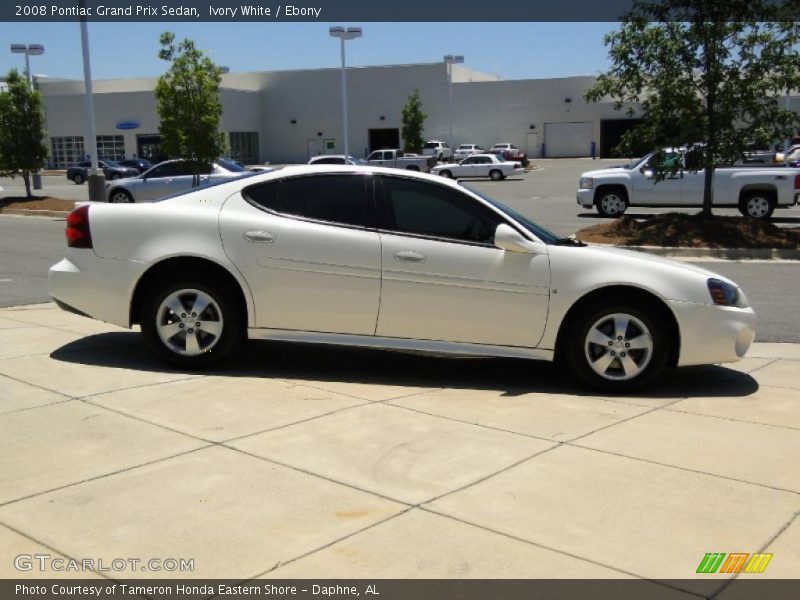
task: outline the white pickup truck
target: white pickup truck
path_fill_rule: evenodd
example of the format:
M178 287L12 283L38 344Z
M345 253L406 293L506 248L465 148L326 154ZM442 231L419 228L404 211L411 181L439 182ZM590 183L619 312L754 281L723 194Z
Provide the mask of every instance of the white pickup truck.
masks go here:
M577 195L577 203L586 208L595 207L602 216L613 217L622 215L629 206L662 207L701 207L703 203L704 179L704 170L693 172L685 168L685 153L670 150L663 153L659 160L672 161L677 170L673 173L668 173L665 179L656 182L652 161L657 160L652 153L628 165L586 172L581 175ZM713 207L737 207L744 216L768 220L775 208L787 208L797 204L800 194L800 168L777 167L719 167L715 168Z
M401 150L395 149L384 149L374 151L368 155L365 162L370 166L389 167L405 169L414 171L429 172L432 166L436 164L436 157L432 156L406 155Z

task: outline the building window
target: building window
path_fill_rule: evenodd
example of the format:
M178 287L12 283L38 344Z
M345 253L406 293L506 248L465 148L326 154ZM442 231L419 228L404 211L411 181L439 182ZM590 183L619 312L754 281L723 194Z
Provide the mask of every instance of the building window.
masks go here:
M52 162L53 168L62 169L67 168L85 159L86 155L82 136L51 137ZM124 142L123 136L109 135L98 135L97 138L98 160L120 160L125 157Z
M97 135L97 142L98 160L121 160L125 158L124 139L122 135Z
M230 132L229 136L231 157L246 164L254 164L259 162L259 141L257 132Z
M67 136L63 137L51 137L52 159L53 167L59 169L67 168L83 160L85 156L84 151L83 136Z

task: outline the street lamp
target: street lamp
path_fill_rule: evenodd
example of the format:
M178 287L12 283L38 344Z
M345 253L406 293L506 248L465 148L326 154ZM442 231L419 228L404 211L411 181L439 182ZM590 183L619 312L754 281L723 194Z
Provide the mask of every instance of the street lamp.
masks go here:
M447 66L448 86L448 92L449 98L448 105L449 135L448 142L452 154L453 144L453 98L452 75L452 64L459 64L464 62L464 55L444 55L444 61Z
M30 67L30 61L29 57L32 55L42 55L45 50L43 45L39 44L11 44L10 48L12 53L18 53L25 54L26 68L26 75L31 89L33 89L33 78Z
M354 39L362 36L362 28L358 27L349 27L335 26L329 28L329 35L340 39L341 45L341 68L342 90L342 111L343 129L344 155L349 157L348 120L347 102L346 79L345 41Z

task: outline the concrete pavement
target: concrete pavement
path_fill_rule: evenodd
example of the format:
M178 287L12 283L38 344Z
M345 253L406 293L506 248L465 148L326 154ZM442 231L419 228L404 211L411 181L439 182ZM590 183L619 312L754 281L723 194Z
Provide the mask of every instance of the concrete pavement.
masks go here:
M756 344L746 359L736 365L682 369L662 385L634 397L603 397L578 388L549 364L516 360L440 358L375 351L251 342L235 366L207 374L177 372L161 365L143 349L138 334L65 313L48 304L0 309L0 578L63 576L52 572L17 572L12 557L40 552L72 558L193 558L194 571L166 574L171 577L292 578L696 578L697 592L722 587L731 575L695 575L696 567L707 552L773 552L765 577L797 577L800 546L800 344ZM127 569L112 576L159 577L166 573Z

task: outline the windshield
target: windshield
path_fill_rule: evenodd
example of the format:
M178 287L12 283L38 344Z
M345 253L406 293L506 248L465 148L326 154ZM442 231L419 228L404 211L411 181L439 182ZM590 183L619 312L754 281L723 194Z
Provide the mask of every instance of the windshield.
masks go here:
M530 220L515 210L469 186L462 183L458 183L462 186L488 202L493 206L522 225L546 244L556 244L562 239L548 230Z
M218 165L229 171L234 172L247 172L247 169L233 161L224 159L217 160Z
M226 177L217 179L212 176L204 176L201 180L201 185L198 187L192 187L154 200L154 202L160 202L168 200L198 191L205 190L223 184L244 179L276 170L275 168L257 172L244 171L239 177Z

